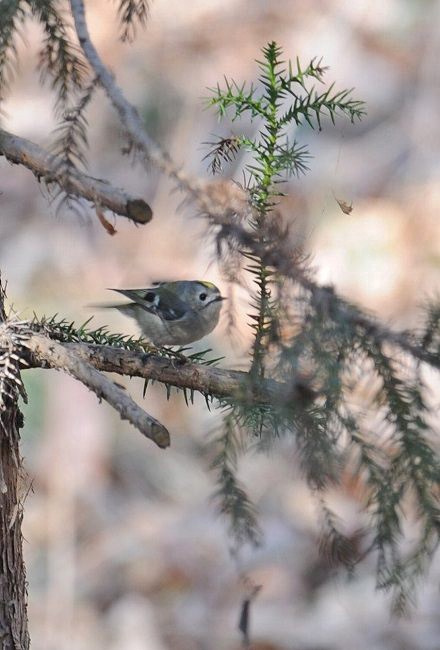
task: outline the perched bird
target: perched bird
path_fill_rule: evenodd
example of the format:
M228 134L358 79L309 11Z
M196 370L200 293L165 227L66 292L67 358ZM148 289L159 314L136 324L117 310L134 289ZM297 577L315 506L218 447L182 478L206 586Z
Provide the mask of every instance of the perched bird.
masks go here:
M122 313L135 319L143 335L155 345L186 345L202 338L213 330L218 323L223 299L219 290L213 283L202 281L175 281L155 283L153 287L140 289L109 289L120 293L130 299L129 303L97 305L105 308L116 308Z

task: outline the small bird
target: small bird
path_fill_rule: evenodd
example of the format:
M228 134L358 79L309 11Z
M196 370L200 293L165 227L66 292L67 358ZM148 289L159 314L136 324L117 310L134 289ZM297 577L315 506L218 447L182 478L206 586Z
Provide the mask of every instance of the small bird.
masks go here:
M155 345L185 345L201 339L212 331L216 326L219 319L222 303L224 299L219 290L213 283L202 281L174 281L154 283L153 287L138 289L109 289L120 293L130 299L130 303L97 305L104 308L116 308L122 313L135 319L142 333Z

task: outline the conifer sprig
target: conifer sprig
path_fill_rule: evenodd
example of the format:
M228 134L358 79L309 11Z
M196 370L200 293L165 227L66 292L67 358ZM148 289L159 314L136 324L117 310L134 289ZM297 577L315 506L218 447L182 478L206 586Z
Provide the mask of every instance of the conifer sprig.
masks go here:
M219 512L226 517L229 522L229 531L237 547L249 542L254 545L258 545L261 541L261 531L257 518L255 506L250 500L242 485L238 481L236 475L239 456L243 453L243 440L240 434L240 428L234 416L234 410L228 410L223 420L222 431L216 442L217 452L211 466L217 475L218 488L214 495L214 499L218 506Z
M16 38L25 17L25 2L18 0L6 0L2 4L1 8L0 25L0 103L4 100L11 80L13 78L17 62Z
M225 145L231 141L225 138L212 145L212 170L217 172L221 169L220 158L224 161L236 156L240 147L252 153L253 160L245 166L250 180L247 186L255 208L248 225L262 247L267 243L265 234L269 216L281 192L279 184L292 175L299 175L307 171L310 156L307 146L291 140L290 130L304 120L312 127L321 127L322 116L327 113L333 122L338 112L349 116L351 120L361 117L364 111L362 103L352 98L351 91L333 91L333 84L320 93L307 86L307 79L313 79L322 83L325 70L321 62L313 60L303 70L297 59L295 72L291 62L285 63L282 59L282 50L274 41L263 48L263 59L257 62L260 70L258 83L249 85L225 79L225 86L216 85L208 104L216 108L219 116L223 117L230 111L233 122L248 114L252 120L259 120L260 126L257 138L234 136L232 150ZM253 275L257 289L252 299L251 326L254 330L251 373L257 378L265 375L264 361L269 333L274 330L274 318L275 304L270 290L275 274L263 262L259 256L247 253L249 261L246 268Z
M149 4L148 0L119 0L118 7L118 15L121 26L121 41L131 41L135 38L137 25L144 27L148 19L149 13Z
M293 64L282 60L282 49L273 41L262 50L263 58L258 62L259 76L255 84L239 84L232 80L225 79L224 86L217 85L208 104L216 109L220 118L230 115L234 123L246 116L258 123L259 129L255 138L235 135L233 139L223 138L212 144L212 171L221 171L221 163L236 157L240 149L250 152L253 160L245 166L247 177L246 187L252 200L253 211L246 226L263 250L282 236L282 228L274 211L278 198L282 193L279 185L293 175L299 176L307 171L310 154L306 144L299 144L292 136L294 129L303 122L320 129L323 116L327 113L333 122L338 113L348 115L352 121L363 115L363 104L353 99L350 91L335 91L332 84L320 93L308 87L308 80L314 80L322 84L325 71L321 61L312 60L304 69L297 59L295 71ZM311 486L319 489L336 480L340 463L335 445L336 432L342 427L335 413L341 399L342 392L336 351L341 338L334 333L334 346L327 351L330 362L325 371L320 368L323 391L328 389L326 402L311 409L293 412L288 408L254 409L252 413L240 406L233 407L234 416L241 419L245 426L263 439L281 433L296 431L302 467ZM245 268L253 278L256 288L251 297L250 327L254 330L250 376L254 382L261 380L268 371L271 345L278 346L279 319L285 308L278 295L277 288L279 277L262 259L258 254L242 251L245 261ZM305 346L310 352L310 359L320 349L321 339L317 329L316 345L308 341L296 342L303 354ZM289 349L287 380L292 367L294 351ZM321 317L314 312L314 319L320 325ZM233 142L233 148L229 149L229 142ZM285 357L278 369L287 361Z
M72 40L73 34L69 27L66 14L61 11L54 0L27 0L32 13L41 24L44 32L43 46L40 51L39 66L43 80L49 79L52 87L56 92L56 112L62 116L74 92L82 90L88 75L88 67L84 60L81 50Z
M135 351L152 353L182 362L187 361L212 366L217 365L222 358L216 357L212 358L208 356L212 351L210 348L193 352L187 347L156 347L143 337L111 332L107 326L101 326L97 328L90 327L93 316L80 325L76 325L74 321L70 321L55 314L49 317L44 316L40 317L34 316L30 326L33 331L44 331L50 338L67 343L81 343L103 345Z
M97 83L94 78L81 93L77 102L70 108L66 109L57 128L54 133L55 139L51 147L51 152L59 163L56 169L63 177L66 186L69 186L69 182L73 172L87 168L88 136L88 122L86 116L86 110L93 96ZM58 209L64 206L82 216L81 201L77 195L59 188L54 197L60 196L61 198Z
M425 321L423 329L419 337L421 347L428 352L440 359L440 298L438 299L427 302L424 307L425 313Z

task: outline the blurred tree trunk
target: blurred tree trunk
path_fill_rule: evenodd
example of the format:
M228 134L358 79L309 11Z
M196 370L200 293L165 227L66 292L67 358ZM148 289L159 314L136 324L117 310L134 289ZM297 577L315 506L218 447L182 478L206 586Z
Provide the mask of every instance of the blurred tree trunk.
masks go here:
M9 379L6 372L2 384L2 393L0 397L0 647L4 650L27 650L30 643L27 625L27 590L25 568L23 559L21 526L22 522L22 507L18 494L19 479L21 470L21 459L19 449L19 431L23 423L23 417L18 407L18 391L13 389L4 391L8 388ZM0 328L6 319L4 304L4 290L0 283ZM0 356L8 354L4 347L0 336ZM4 371L7 365L0 369Z

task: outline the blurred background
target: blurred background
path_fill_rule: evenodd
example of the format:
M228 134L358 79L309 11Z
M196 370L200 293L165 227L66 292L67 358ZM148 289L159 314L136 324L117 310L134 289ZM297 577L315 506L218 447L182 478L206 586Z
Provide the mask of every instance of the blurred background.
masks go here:
M172 433L172 446L165 453L153 446L80 384L54 371L32 370L24 376L29 395L22 445L26 466L24 535L29 586L30 630L34 650L169 650L235 649L242 643L237 627L241 603L247 592L244 576L262 587L251 611L251 635L254 648L303 650L432 649L440 648L440 562L435 561L411 620L390 620L387 597L374 591L374 558L366 558L352 578L329 567L318 554L319 508L300 477L293 444L284 439L268 455L250 454L240 464L239 475L258 508L265 537L262 547L231 554L225 522L216 516L211 497L215 489L210 445L220 421L217 413L208 413L201 398L189 409L180 394L167 401L163 386L149 388L144 404ZM301 129L295 137L311 144L310 174L289 183L290 197L283 202L283 213L300 230L321 282L332 283L344 295L399 328L418 325L418 304L439 289L440 123L440 4L439 0L189 0L182 2L153 0L148 24L132 46L118 42L114 2L95 0L86 3L92 38L129 99L139 108L152 135L191 173L208 176L204 142L231 132L229 123L218 123L213 111L204 110L203 97L225 75L238 81L255 80L260 49L272 39L284 48L285 57L320 58L330 68L325 79L341 88L355 87L355 96L366 101L368 113L361 124L326 124L321 134ZM91 143L89 173L142 196L154 207L154 221L141 229L121 218L114 221L118 234L111 238L90 211L82 221L48 201L46 192L27 171L0 159L0 249L2 277L8 281L8 297L22 317L58 314L81 323L95 312L85 305L108 300L107 287L141 287L154 280L196 278L213 280L225 291L203 223L181 207L182 197L165 177L130 164L117 116L100 90L88 110ZM5 108L4 128L48 147L55 124L51 92L40 86L35 66L41 33L31 22L18 45L20 66ZM246 368L246 347L250 340L246 317L246 291L239 290L235 330L229 336L226 316L213 334L195 348L211 347L227 367ZM346 531L354 534L360 522L356 499L348 490L331 495L331 503L343 518ZM108 324L112 330L136 334L135 324L117 313L96 313L92 325ZM142 381L134 379L125 383L135 399L142 401ZM351 215L342 214L335 198L354 204ZM240 162L225 172L241 179ZM431 376L434 400L439 386Z

